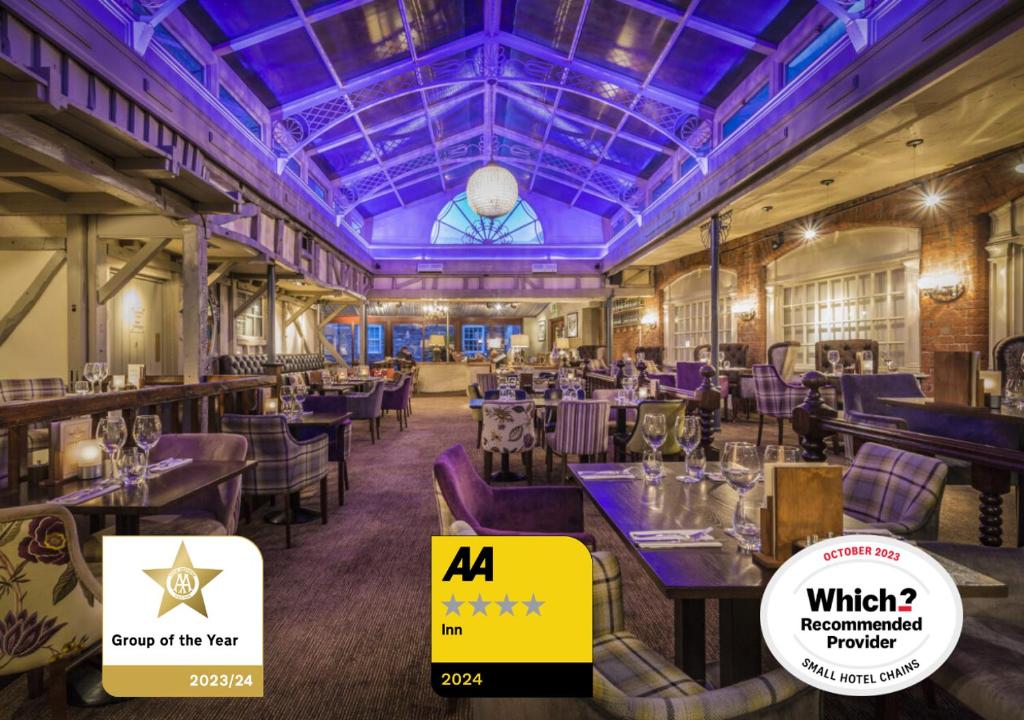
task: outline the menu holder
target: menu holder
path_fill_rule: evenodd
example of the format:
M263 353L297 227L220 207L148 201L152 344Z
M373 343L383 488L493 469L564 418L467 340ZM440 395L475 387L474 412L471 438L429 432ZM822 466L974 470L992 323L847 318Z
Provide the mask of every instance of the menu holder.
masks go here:
M869 359L865 357L865 351L858 351L855 358L856 372L859 374L874 374L874 363L875 361L873 356Z
M144 385L145 371L145 364L127 364L126 381L128 386L141 389Z
M800 463L779 463L765 466L765 506L761 511L761 551L753 554L754 563L767 568L777 568L792 555L794 542L812 535L822 537L842 535L843 529L842 467L833 465Z
M934 401L941 403L974 407L981 407L984 403L983 382L980 375L981 356L979 351L936 351L933 356Z
M58 484L79 474L79 459L76 452L82 442L92 440L92 419L88 416L81 417L50 423L49 436L50 459L49 457L50 472L47 482Z

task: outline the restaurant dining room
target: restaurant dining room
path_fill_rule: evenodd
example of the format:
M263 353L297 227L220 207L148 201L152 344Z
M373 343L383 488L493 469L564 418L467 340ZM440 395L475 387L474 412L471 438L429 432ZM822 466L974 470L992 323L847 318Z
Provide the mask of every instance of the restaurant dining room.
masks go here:
M331 720L399 718L450 720L1022 719L1024 711L1024 0L0 0L0 720Z

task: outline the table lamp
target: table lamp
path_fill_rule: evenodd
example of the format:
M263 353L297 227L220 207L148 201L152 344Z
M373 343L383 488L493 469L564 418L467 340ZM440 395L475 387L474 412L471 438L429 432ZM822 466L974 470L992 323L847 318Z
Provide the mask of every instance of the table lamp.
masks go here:
M521 354L522 351L529 347L529 336L526 334L513 334L510 339L510 344L513 350L513 356L516 357Z
M427 345L434 350L435 360L439 359L442 352L446 345L446 336L441 334L433 334L429 336Z

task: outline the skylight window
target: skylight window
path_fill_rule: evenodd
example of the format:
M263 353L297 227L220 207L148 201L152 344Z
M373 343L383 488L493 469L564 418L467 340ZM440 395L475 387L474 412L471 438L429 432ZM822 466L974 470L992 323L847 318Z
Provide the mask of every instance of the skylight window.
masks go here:
M258 140L262 140L262 130L261 126L254 116L246 110L244 106L222 85L219 88L219 99L226 109Z
M493 218L480 217L471 209L464 191L443 207L434 223L431 234L431 244L440 245L538 245L544 242L542 226L536 214L527 202L520 197L512 211L505 215Z
M785 65L785 82L788 83L797 77L809 66L822 55L845 34L845 26L842 20L837 19L828 26L815 37Z
M166 51L173 57L177 64L200 83L204 83L205 73L205 66L185 45L161 25L157 25L153 34L153 39Z
M671 173L665 175L657 185L651 190L650 197L651 203L662 195L671 187L673 180Z
M301 177L301 167L298 161L294 157L289 159L286 165L287 170L289 171L297 177Z
M770 95L770 90L767 82L731 116L723 123L722 132L722 138L724 139L731 135L744 124L763 106L767 103Z
M308 179L308 184L313 193L323 201L328 203L328 192L325 187L314 178L311 175Z

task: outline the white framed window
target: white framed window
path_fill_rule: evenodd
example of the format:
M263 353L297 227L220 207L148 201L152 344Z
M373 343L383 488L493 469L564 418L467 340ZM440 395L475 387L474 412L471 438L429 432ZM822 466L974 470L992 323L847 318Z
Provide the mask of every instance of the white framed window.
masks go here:
M901 369L914 370L920 367L920 338L917 282L920 260L920 231L914 228L869 227L824 234L812 242L804 243L766 266L767 284L768 333L767 342L792 341L798 344L795 368L801 370L812 369L815 363L814 350L816 342L839 339L871 339L879 342L879 352L887 359L895 360Z
M854 338L868 338L878 341L881 357L895 360L901 368L907 366L907 339L906 269L901 263L882 268L821 278L807 282L783 286L781 290L782 326L783 339L798 342L796 367L810 367L814 365L814 348L817 341Z
M668 350L668 357L673 361L694 361L696 347L710 343L711 319L710 270L702 268L685 274L665 288L665 299L667 318L665 343ZM719 342L734 342L736 334L736 323L731 309L735 298L737 278L735 272L723 268L720 273L719 312Z
M250 305L246 310L236 321L236 333L240 341L246 341L250 343L264 343L264 320L263 299ZM240 293L237 303L244 304L250 296Z

